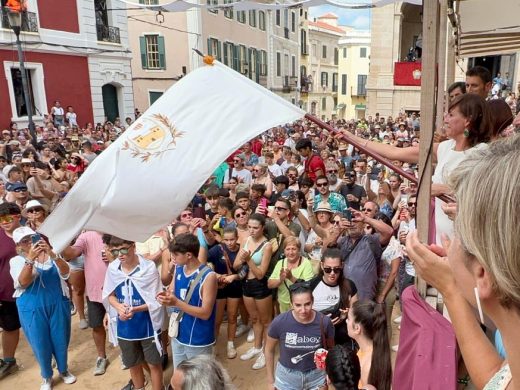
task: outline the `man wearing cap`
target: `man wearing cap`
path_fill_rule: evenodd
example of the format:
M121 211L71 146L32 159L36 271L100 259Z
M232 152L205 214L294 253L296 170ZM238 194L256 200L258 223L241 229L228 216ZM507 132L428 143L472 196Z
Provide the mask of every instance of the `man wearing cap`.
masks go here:
M351 156L348 152L348 145L345 143L340 143L338 148L339 154L339 160L346 168L351 167L353 160Z
M316 210L319 204L323 202L327 202L330 206L332 211L335 212L343 213L347 207L345 198L342 194L334 192L330 192L329 185L329 179L325 176L319 176L316 180L316 188L319 192L314 197L314 209Z
M361 207L365 203L367 199L367 195L365 189L361 186L356 183L356 179L357 175L355 171L351 170L347 170L343 179L344 183L340 186L339 191L343 196L347 199L349 206L359 211Z
M10 198L12 197L13 201L20 209L20 210L24 209L26 204L30 199L27 187L24 182L16 182L14 183L10 183L6 186L6 190L10 193Z
M27 181L27 187L32 198L37 199L51 212L58 198L61 187L57 181L53 179L48 165L42 162L36 162L36 168L31 168L31 176Z
M17 371L19 367L16 363L15 354L19 339L19 330L21 326L19 319L18 311L13 296L15 290L13 280L10 274L9 260L17 255L16 246L12 237L13 231L20 226L21 214L21 210L15 203L2 203L0 206L0 326L3 330L2 335L2 347L3 357L0 361L0 379Z
M250 171L245 168L244 155L238 154L233 157L233 167L229 169L226 173L224 178L224 182L223 187L229 189L229 182L232 177L237 177L240 182L250 185L252 180L252 175Z

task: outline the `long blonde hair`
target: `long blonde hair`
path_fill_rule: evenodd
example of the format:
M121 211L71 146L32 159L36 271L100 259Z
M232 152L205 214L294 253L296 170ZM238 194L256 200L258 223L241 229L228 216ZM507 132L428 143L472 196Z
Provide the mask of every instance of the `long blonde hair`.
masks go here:
M472 152L457 168L450 177L450 184L456 194L458 205L458 213L455 224L457 234L466 250L491 274L494 288L502 305L507 308L513 307L520 311L520 212L518 208L520 204L520 135L490 143L489 148Z

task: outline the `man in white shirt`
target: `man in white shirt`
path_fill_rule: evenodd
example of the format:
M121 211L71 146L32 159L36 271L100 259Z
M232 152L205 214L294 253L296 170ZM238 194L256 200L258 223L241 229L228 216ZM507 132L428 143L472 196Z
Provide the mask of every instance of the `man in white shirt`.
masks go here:
M242 155L235 155L233 158L233 167L228 170L225 175L223 184L224 188L229 189L229 182L232 177L237 177L241 183L246 183L244 184L250 185L252 180L252 175L250 171L245 168L245 163L244 159Z

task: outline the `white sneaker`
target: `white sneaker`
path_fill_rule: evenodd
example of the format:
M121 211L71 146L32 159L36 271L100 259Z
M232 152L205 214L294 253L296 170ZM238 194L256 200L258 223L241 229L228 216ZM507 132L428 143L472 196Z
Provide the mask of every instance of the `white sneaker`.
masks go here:
M97 376L105 374L107 366L108 366L108 359L106 358L98 357L96 361L96 366L94 371L94 375Z
M266 364L265 361L265 356L263 352L264 351L261 351L252 367L252 369L257 370L264 368Z
M397 316L399 317L397 317L392 321L396 324L400 324L402 319L402 316Z
M77 378L67 370L63 373L60 374L60 376L65 384L72 384L76 382Z
M79 323L79 328L83 330L88 328L88 323L86 319L81 319Z
M246 352L246 353L241 355L240 358L240 359L244 361L249 360L261 353L262 353L262 349L257 349L253 347Z
M49 379L43 379L43 381L40 387L40 390L52 390L52 378L47 378Z
M252 342L256 339L255 338L253 328L249 329L249 330L247 338L247 342L251 343Z
M237 356L237 352L234 346L235 345L229 345L228 343L227 350L227 358L229 359L233 359Z
M398 352L399 346L400 345L394 345L391 347L392 351L397 352Z
M248 332L250 329L251 328L246 325L242 324L237 327L235 335L237 336L235 337L239 337Z

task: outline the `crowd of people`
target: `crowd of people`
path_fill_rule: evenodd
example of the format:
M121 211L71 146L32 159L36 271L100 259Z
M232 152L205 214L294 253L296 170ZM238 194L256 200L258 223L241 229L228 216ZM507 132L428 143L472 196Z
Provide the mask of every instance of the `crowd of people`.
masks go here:
M449 268L440 258L442 250L420 244L415 233L418 185L346 142L353 139L417 178L421 124L418 113L401 113L394 118L375 115L359 121L332 120L328 122L339 131L333 134L305 120L271 129L246 143L219 166L177 218L141 244L105 232L83 231L62 253L56 253L38 229L96 157L126 129L118 120L79 129L76 116L67 115L57 101L45 126L37 128L37 140L13 124L3 132L0 147L0 317L3 357L0 361L0 379L19 370L15 356L21 327L40 367L43 390L53 387L53 366L67 385L77 380L67 367L72 315L78 315L80 329L90 328L98 357L93 364L93 375L105 375L109 363L106 352L107 340L120 348L123 367L129 370L130 381L122 389L163 389L165 379L173 389L233 389L226 371L212 357L216 342L225 344L225 358L252 362L251 370L265 369L268 388L281 390L326 389L329 383L339 390L364 389L390 390L392 383L391 349L398 350L398 345L392 345L392 314L402 290L414 284L417 272L446 296L450 308L465 308L452 318L470 376L482 386L499 370L503 382L518 370L513 329L504 318L518 307L517 251L503 247L517 243L497 241L492 228L505 240L519 227L516 211L496 211L488 221L484 211L471 210L469 187L470 163L485 172L484 158L494 158L497 166L519 149L512 106L503 99L488 99L492 86L491 73L479 66L468 70L466 82L452 84L443 128L438 130L432 149L436 166L432 182L432 198L442 194L453 198L448 204L436 198L431 227L433 245L461 234L462 248L477 259L473 270L484 309L502 333L510 365L501 365L499 358L488 364L475 363L474 348L461 330L466 322L473 324L468 276L464 279L432 277L434 266ZM518 171L509 165L509 182L477 185L481 191L502 191L500 198L511 207L518 198ZM500 257L485 246L491 236L501 248ZM243 335L250 348L239 356L236 342ZM476 324L471 334L491 353ZM173 378L163 378L163 371L172 359L174 370ZM475 233L471 224L489 225L490 232ZM510 146L488 146L489 142L507 138ZM484 193L474 207L486 207ZM463 293L454 293L460 280Z

